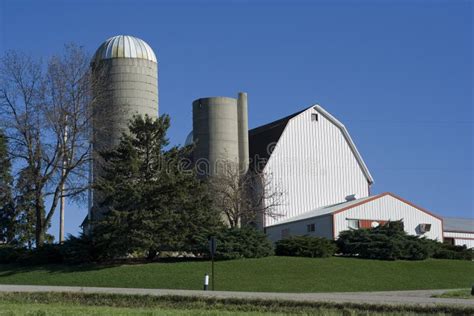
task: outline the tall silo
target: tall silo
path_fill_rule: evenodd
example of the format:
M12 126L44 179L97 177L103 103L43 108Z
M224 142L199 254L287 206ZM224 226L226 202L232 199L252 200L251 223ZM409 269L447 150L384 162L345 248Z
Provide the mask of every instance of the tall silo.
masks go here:
M232 165L240 169L245 172L248 167L248 139L247 107L246 94L239 94L239 100L228 97L210 97L197 99L193 103L193 138L195 146L193 155L195 164L198 172L201 176L215 175L220 169ZM242 160L242 154L247 156ZM247 137L241 137L245 133Z
M147 115L153 118L158 117L158 67L156 55L148 44L140 39L132 36L118 35L110 38L100 45L91 62L92 73L98 86L95 90L95 96L99 101L94 109L94 116L92 132L94 157L94 161L91 173L91 182L100 172L100 165L98 152L117 145L123 132L127 132L129 123L134 115ZM91 221L91 207L97 203L98 196L90 196L90 209L88 217Z

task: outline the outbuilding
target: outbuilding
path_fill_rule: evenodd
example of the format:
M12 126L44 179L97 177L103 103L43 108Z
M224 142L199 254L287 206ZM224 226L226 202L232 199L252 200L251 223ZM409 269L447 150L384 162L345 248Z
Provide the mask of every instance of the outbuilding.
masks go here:
M358 199L354 199L341 203L324 207L318 208L295 217L282 221L277 224L265 227L266 233L273 242L294 235L306 235L336 239L341 232L346 230L376 227L390 221L396 221L400 220L403 222L405 231L409 234L419 236L423 236L434 240L443 241L443 219L424 209L411 203L392 193L388 192L376 195Z

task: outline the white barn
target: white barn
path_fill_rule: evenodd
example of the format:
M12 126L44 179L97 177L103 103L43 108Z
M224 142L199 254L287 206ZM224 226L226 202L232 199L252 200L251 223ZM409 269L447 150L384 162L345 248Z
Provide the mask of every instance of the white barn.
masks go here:
M274 212L279 214L278 218L266 216L262 220L262 224L270 239L274 241L293 235L303 235L307 234L335 239L342 230L369 227L391 220L403 220L405 230L410 234L423 236L443 242L443 222L441 218L391 193L387 193L371 196L370 189L373 179L366 165L344 125L319 105L314 105L292 115L249 131L250 167L271 177L268 195L280 191L283 195L283 200L275 207Z

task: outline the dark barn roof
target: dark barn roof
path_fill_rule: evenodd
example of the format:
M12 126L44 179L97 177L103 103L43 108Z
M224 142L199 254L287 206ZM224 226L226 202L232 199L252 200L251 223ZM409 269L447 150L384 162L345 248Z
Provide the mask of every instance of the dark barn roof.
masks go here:
M249 153L250 165L255 171L256 163L258 161L258 171L262 170L271 154L271 151L279 140L284 130L290 119L298 115L307 110L308 109L304 109L281 119L272 122L253 129L249 130Z

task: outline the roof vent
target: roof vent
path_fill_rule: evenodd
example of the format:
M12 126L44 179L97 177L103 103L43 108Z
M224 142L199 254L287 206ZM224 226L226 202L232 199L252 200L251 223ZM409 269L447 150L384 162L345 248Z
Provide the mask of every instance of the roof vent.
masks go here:
M356 194L352 194L345 197L346 202L347 201L352 201L357 199L357 195Z
M421 233L425 233L430 231L431 229L431 224L425 223L421 223L423 224L419 224L419 230Z

